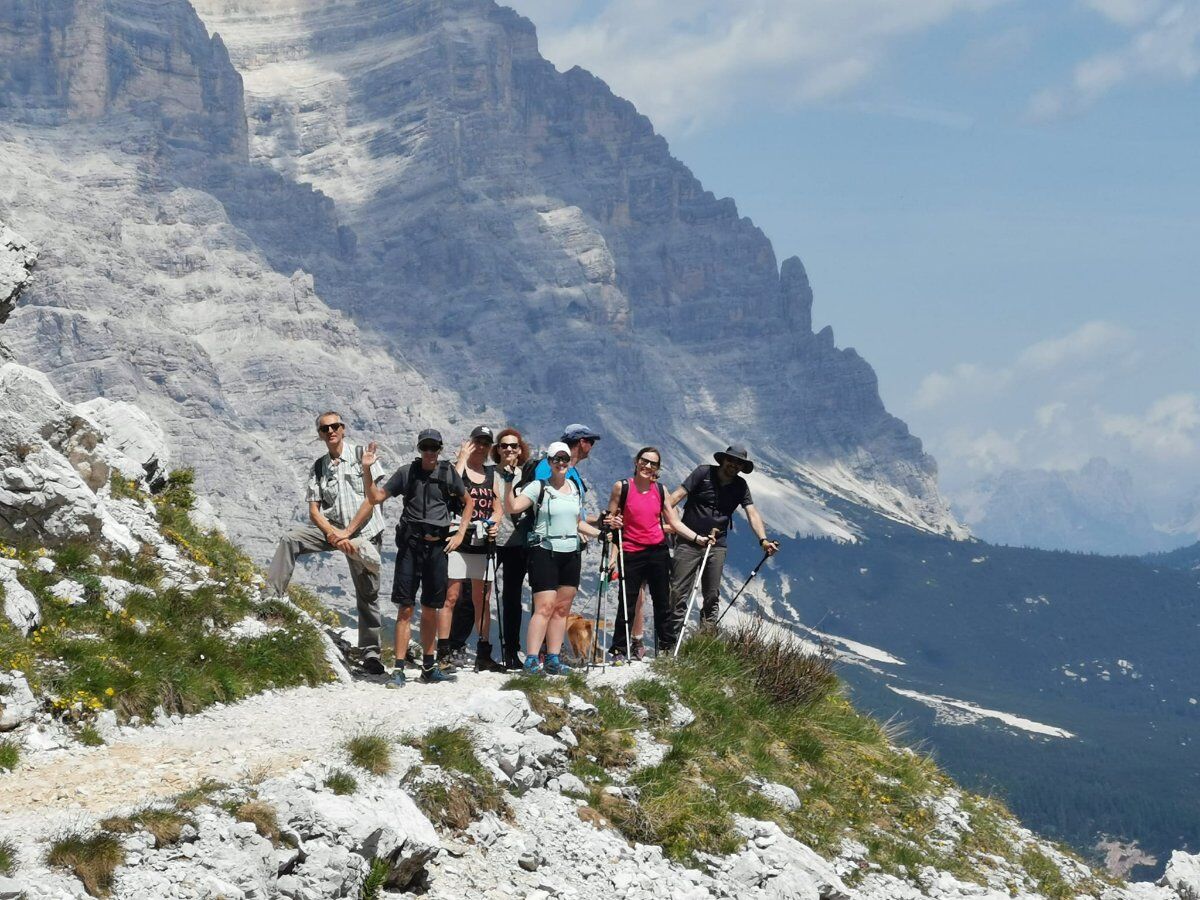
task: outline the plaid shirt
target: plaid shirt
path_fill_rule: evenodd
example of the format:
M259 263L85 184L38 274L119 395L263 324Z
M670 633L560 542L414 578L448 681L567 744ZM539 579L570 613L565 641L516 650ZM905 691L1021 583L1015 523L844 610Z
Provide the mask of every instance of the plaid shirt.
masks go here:
M344 441L341 456L337 459L330 459L328 452L311 467L305 502L318 502L322 513L331 524L342 527L348 524L360 508L365 496L364 482L361 465L357 461L356 445ZM381 533L385 527L381 509L377 505L358 534L367 540ZM382 484L385 476L382 464L378 460L371 466L371 474L376 484Z

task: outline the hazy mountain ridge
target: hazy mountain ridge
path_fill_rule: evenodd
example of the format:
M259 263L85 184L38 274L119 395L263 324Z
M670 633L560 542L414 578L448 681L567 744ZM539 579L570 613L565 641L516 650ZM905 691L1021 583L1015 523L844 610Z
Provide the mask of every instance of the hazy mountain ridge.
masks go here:
M1006 471L990 476L953 495L952 508L977 536L991 543L1056 550L1133 555L1175 547L1189 539L1186 527L1168 527L1157 524L1130 472L1096 457L1076 471L1036 469Z

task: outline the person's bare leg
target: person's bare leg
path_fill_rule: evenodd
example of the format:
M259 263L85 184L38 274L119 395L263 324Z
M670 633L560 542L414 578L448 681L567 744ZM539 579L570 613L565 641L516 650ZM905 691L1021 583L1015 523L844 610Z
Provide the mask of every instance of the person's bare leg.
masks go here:
M461 593L462 580L450 580L447 586L445 604L438 614L437 619L437 637L444 640L449 638L453 619L454 609Z
M490 643L490 595L491 583L483 580L472 579L472 598L478 598L475 603L475 630L480 640Z
M526 655L536 659L547 634L556 603L557 591L542 591L533 595L533 608L526 634Z
M395 665L402 668L406 659L411 635L411 619L413 615L413 607L398 607L395 626L394 639L394 645Z
M426 656L432 656L437 649L439 630L440 611L427 609L423 607L420 622L420 637L423 651Z
M561 585L555 593L555 600L553 606L553 612L546 632L546 645L548 654L559 654L561 649L566 630L567 619L578 588Z

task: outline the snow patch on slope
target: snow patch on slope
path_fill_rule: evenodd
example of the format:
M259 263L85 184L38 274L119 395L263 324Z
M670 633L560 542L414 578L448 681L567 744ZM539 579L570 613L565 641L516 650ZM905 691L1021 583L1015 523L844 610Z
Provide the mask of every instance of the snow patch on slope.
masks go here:
M983 708L967 702L937 695L928 695L888 685L888 689L902 696L930 707L935 710L935 721L941 724L959 726L976 724L985 719L995 719L1009 726L1032 734L1057 738L1072 738L1076 736L1067 730L1004 712Z

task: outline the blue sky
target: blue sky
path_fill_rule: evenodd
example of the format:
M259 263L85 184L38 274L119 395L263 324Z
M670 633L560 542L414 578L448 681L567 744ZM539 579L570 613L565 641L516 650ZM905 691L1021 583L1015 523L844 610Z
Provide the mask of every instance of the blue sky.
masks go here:
M886 405L907 421L940 461L943 486L951 495L982 474L1010 467L1076 468L1094 454L1131 469L1160 520L1200 486L1200 0L1068 0L1056 3L1009 0L620 0L518 0L513 5L538 25L542 52L562 70L576 63L596 73L650 117L676 153L718 196L731 196L773 241L778 257L800 255L814 284L816 326L833 325L839 346L854 346L877 368Z

